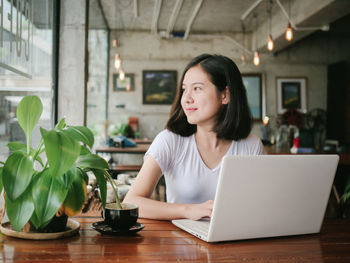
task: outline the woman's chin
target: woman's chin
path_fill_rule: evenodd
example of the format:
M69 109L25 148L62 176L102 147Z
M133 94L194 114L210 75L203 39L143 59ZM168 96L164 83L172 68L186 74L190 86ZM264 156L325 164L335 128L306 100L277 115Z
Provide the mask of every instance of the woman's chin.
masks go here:
M187 118L187 122L192 125L196 125L197 123L198 122L190 118Z

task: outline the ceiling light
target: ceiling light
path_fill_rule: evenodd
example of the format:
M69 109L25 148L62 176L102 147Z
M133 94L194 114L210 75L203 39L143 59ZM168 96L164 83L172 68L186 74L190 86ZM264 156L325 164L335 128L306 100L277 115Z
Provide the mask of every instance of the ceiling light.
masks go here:
M267 11L269 18L269 34L267 44L267 49L270 51L272 51L274 47L274 44L271 33L272 29L272 0L270 0L268 3L268 7Z
M271 34L268 36L267 49L270 51L272 51L274 47L274 44Z
M119 74L119 78L120 80L124 80L125 78L125 72L121 69L120 68Z
M114 60L115 65L114 63L116 69L117 69L118 71L121 66L121 60L119 56L119 54L115 54L115 62Z
M254 14L255 22L255 49L256 49L253 56L253 63L256 67L257 66L260 64L260 59L257 49L258 49L257 34L257 16L258 15Z
M257 66L260 64L260 58L258 52L259 51L256 51L254 52L253 63L256 67Z
M287 29L285 33L285 37L287 41L291 41L293 38L293 33L290 22L288 22L288 24Z

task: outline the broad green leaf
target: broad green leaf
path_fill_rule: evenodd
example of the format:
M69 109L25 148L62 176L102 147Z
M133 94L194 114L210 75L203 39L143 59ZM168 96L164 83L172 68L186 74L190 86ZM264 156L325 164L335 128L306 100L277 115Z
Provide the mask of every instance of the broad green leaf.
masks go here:
M65 119L66 118L63 118L56 124L55 129L57 130L61 130L66 126Z
M34 210L30 219L30 221L34 226L37 230L38 229L40 225L40 221L35 212Z
M24 132L26 136L27 142L27 147L29 147L31 138L32 132L39 120L43 110L43 106L41 100L36 96L25 96L20 102L17 108L17 116L19 125L20 125Z
M12 152L19 151L26 152L26 145L22 143L18 142L9 142L7 145L10 151ZM30 148L30 155L34 157L35 156L36 156L35 159L37 161L43 166L44 166L41 158L36 152L37 151L32 148Z
M103 206L104 208L106 204L107 187L107 184L105 178L104 171L95 169L92 169L92 171L95 175L97 182L98 185L100 190L101 199Z
M37 230L45 228L52 220L52 218L47 221L42 223L36 214L35 211L34 211L31 218L30 217L30 221Z
M52 130L47 132L44 128L40 128L41 133L44 140L45 150L46 148L46 154L51 172L54 176L59 176L61 175L70 169L77 159L80 153L80 144L76 141L60 131Z
M87 155L83 155L79 156L77 164L78 167L90 169L98 169L102 170L110 168L108 164L103 158L96 154L85 154Z
M11 152L20 151L24 151L25 153L26 149L26 145L22 143L18 142L9 142L7 145L7 146Z
M83 170L79 168L78 169L83 173L81 174L83 179L86 183L87 186L89 182L89 178L86 172Z
M28 192L23 193L19 198L14 201L10 200L6 194L5 200L6 202L6 211L9 219L13 227L16 231L20 231L23 227L29 220L33 214L34 208L33 200L31 196L31 191L26 191Z
M35 209L35 213L37 217L38 222L36 222L39 228L43 227L55 215L58 210L65 199L67 194L67 188L58 181L56 177L51 174L52 170L46 169L36 176L34 182L33 181L32 193Z
M61 184L62 184L68 189L72 183L76 172L77 167L73 167L65 173L60 176L57 176L57 180L59 180Z
M73 216L79 212L82 208L86 199L86 183L83 178L83 173L80 169L76 168L72 174L72 182L68 190L68 193L65 199L64 203L65 211L66 215L71 216Z
M93 134L90 130L89 128L82 126L71 126L69 127L62 130L62 131L76 140L80 141L85 144L92 148L92 147L94 143L94 138Z
M29 185L34 171L33 168L33 162L30 157L26 156L23 152L18 151L11 154L6 161L3 170L3 184L7 195L9 199L13 201L17 198L26 190Z
M91 153L91 151L86 147L82 145L81 146L81 150L80 155L92 154Z

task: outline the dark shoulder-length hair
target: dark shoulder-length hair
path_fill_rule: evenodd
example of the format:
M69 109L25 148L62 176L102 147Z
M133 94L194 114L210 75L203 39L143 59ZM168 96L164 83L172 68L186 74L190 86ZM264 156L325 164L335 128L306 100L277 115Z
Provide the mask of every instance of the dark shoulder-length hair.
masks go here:
M182 136L189 136L196 132L197 126L189 123L181 105L181 99L183 91L182 86L185 74L191 68L199 65L208 75L211 81L216 87L218 94L226 89L226 85L229 90L230 100L228 104L223 105L217 116L217 121L212 130L217 134L218 139L219 138L238 141L245 138L250 134L252 126L252 119L247 99L246 91L243 83L241 74L237 66L230 58L220 55L203 54L194 58L186 67L183 73L177 90L176 97L172 105L170 117L166 125L166 128L171 131Z

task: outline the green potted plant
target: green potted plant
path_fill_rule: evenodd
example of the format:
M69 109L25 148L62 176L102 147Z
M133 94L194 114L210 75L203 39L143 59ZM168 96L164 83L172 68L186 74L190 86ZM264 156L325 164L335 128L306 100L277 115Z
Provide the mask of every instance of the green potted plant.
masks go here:
M342 205L344 210L343 211L343 216L345 217L350 215L350 201L349 203L350 197L350 177L349 177L346 182L345 185L344 192L341 198L341 205Z
M39 120L43 110L41 100L36 96L26 96L20 102L17 109L18 122L26 137L26 144L15 142L7 143L11 153L0 169L0 189L4 188L6 212L13 229L20 231L29 222L35 230L43 230L55 218L61 215L72 216L81 210L86 199L86 186L88 182L88 171L95 175L100 192L103 208L106 204L107 180L111 183L115 193L118 207L121 207L114 182L108 171L108 163L101 157L91 152L94 141L93 133L85 126L67 126L64 118L51 130L40 129L41 139L37 149L30 148L32 132Z

